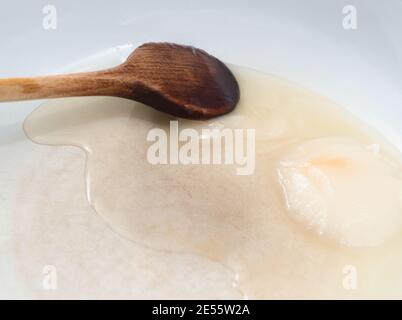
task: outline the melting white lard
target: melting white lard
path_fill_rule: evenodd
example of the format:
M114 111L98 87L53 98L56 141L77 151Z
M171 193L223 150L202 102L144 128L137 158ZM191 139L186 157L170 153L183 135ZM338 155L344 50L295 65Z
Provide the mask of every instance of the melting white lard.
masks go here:
M348 138L319 138L299 144L281 159L278 170L279 179L283 189L288 210L294 218L318 233L341 243L352 246L374 246L382 243L390 237L400 231L402 223L402 180L397 176L398 167L392 164L381 156L377 147L371 148Z
M127 239L154 248L199 255L220 262L235 273L238 287L246 297L257 298L402 297L402 248L401 163L398 152L388 143L326 99L278 78L237 67L232 67L241 87L241 101L234 112L223 117L204 122L174 119L141 104L122 99L103 97L60 99L44 103L28 117L25 123L25 131L32 140L41 144L78 146L87 152L87 187L88 199L95 210L116 232ZM179 131L189 127L200 133L206 128L255 129L255 170L250 175L236 175L237 164L151 164L147 158L147 151L152 143L146 139L152 129L158 128L169 134L170 120L178 120ZM345 265L358 269L359 285L353 291L343 287Z

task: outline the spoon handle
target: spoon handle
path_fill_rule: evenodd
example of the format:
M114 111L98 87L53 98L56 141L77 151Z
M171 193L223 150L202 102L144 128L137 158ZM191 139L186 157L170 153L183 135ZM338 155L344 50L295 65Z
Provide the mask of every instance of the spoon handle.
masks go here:
M108 70L64 75L56 75L39 77L25 78L18 78L0 79L0 102L40 99L47 98L54 98L80 96L113 96L120 92L122 83L116 79L117 70L113 69Z

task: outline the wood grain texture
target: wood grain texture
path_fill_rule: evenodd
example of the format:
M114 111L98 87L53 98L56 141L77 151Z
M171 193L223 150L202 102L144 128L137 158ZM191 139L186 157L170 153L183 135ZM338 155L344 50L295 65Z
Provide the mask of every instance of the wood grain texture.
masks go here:
M233 110L239 101L240 93L238 83L230 70L220 61L204 51L193 47L167 43L146 43L135 50L122 65L111 69L94 72L31 78L0 79L0 101L10 101L77 96L116 96L141 102L161 111L179 117L194 119L207 119L225 114Z

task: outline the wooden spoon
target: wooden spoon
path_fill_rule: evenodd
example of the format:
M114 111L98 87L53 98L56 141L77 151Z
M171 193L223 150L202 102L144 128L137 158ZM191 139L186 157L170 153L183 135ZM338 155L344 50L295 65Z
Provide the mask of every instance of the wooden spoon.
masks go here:
M238 83L229 69L218 59L199 49L192 47L166 43L146 43L136 49L124 63L114 68L100 71L65 75L59 75L29 78L20 78L0 79L0 101L10 101L80 96L112 96L130 99L141 102L161 111L175 116L192 119L206 119L226 114L234 109L239 100L240 94Z

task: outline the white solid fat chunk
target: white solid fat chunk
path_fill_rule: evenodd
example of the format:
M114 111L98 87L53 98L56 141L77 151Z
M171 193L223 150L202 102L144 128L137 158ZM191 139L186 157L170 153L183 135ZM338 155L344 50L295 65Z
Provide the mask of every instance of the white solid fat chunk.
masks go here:
M397 174L398 169L370 147L365 146L353 140L345 138L320 138L300 144L288 153L280 161L277 169L280 184L283 190L287 208L291 216L319 234L350 246L375 246L383 242L402 229L402 182Z

